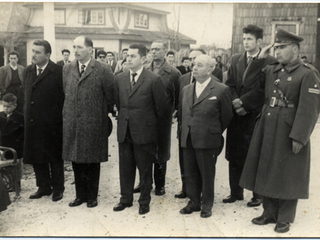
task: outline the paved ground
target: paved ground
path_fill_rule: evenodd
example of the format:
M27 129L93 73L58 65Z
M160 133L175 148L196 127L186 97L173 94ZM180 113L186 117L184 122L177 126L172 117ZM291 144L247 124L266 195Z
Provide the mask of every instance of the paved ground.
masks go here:
M137 199L139 195L135 194L134 206L121 212L113 212L112 207L119 202L120 193L117 144L114 130L109 141L110 145L110 161L102 164L100 183L99 204L96 208L90 209L84 204L75 208L68 207L68 203L74 199L75 194L72 171L66 171L66 187L64 198L60 201L55 203L51 201L51 197L44 197L38 200L29 200L29 195L35 191L35 180L31 166L25 166L25 173L22 182L21 198L10 205L6 211L0 213L0 236L123 236L131 236L142 237L146 236L175 237L320 237L320 203L319 199L320 185L319 179L320 165L319 161L320 151L320 128L318 123L312 136L312 166L310 184L310 199L299 201L297 211L295 223L291 226L290 232L283 234L274 233L274 224L263 226L256 226L251 223L251 219L258 216L262 213L262 207L252 208L247 208L246 203L251 199L251 193L245 190L245 200L230 204L223 204L221 200L229 194L228 177L228 164L224 157L224 151L220 156L217 163L217 168L215 188L215 199L212 218L202 219L198 213L185 216L180 214L179 210L187 204L187 199L175 199L174 194L180 191L181 184L178 161L178 155L176 135L176 123L173 128L172 140L172 157L168 164L168 168L166 188L166 195L157 197L152 190L151 211L147 214L142 216L138 214L138 204ZM71 167L67 163L67 170Z

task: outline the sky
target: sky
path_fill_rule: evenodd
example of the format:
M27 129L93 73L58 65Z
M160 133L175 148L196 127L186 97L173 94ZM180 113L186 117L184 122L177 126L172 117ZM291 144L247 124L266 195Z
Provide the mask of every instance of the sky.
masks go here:
M172 13L167 16L168 27L174 30L177 30L179 11L180 7L180 23L179 32L192 38L197 41L197 45L191 45L192 48L204 44L209 45L213 43L218 47L227 48L231 47L232 26L233 14L233 7L232 3L161 3L146 3L143 5Z

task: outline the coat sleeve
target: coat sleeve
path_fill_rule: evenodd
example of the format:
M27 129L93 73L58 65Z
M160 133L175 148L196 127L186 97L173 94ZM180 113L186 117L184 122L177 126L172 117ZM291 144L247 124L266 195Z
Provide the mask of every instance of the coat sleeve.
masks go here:
M103 68L103 73L102 71L103 78L102 83L103 89L107 103L108 107L108 111L111 112L115 103L114 98L114 76L111 70L106 67L107 68Z
M117 76L115 77L114 88L114 101L118 111L120 111L120 105L119 90L119 77Z
M319 79L316 75L315 71L311 70L305 75L300 88L299 104L298 102L297 110L289 137L305 145L306 145L314 128L319 116L320 104L320 96L319 83L320 85ZM292 122L291 119L286 119L287 122Z
M232 101L232 97L228 88L226 88L223 92L221 97L220 106L221 110L220 116L222 132L227 128L233 116L233 110Z
M231 59L231 64L229 69L227 73L227 79L225 84L229 87L232 98L232 100L233 100L239 97L236 91L236 79L233 78L236 76L236 61L234 55Z

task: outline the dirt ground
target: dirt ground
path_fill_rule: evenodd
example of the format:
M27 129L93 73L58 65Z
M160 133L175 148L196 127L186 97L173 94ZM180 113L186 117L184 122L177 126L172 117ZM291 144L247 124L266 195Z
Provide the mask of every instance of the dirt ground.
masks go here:
M222 199L229 195L228 174L228 163L224 158L224 151L219 157L216 168L215 197L212 217L205 219L201 218L199 212L188 215L181 215L178 211L187 204L187 199L175 199L173 195L181 190L181 184L178 157L178 145L176 137L176 124L174 124L172 132L172 150L171 159L168 163L166 186L166 194L162 196L155 196L154 189L151 193L150 213L143 215L138 214L139 205L137 201L139 194L135 194L135 199L132 207L120 212L114 212L113 207L118 203L120 196L119 171L118 164L118 152L115 127L109 141L109 162L102 164L98 202L98 206L94 208L87 208L85 203L78 207L70 208L67 204L75 198L75 187L72 183L73 179L73 173L70 163L65 163L65 191L63 199L57 202L52 202L50 195L37 200L29 200L29 195L36 191L35 178L31 165L25 165L22 185L21 198L11 204L6 211L0 213L0 236L55 236L60 237L64 236L71 237L89 236L98 237L125 237L129 236L142 237L283 237L320 237L320 203L319 199L320 185L319 177L320 167L319 157L320 153L320 127L318 122L311 138L312 146L312 161L310 185L310 196L308 200L299 200L295 223L291 225L291 229L288 233L278 234L273 230L275 225L258 226L251 223L251 219L261 215L263 207L249 208L245 205L251 198L250 191L245 191L245 200L230 204L223 204ZM15 193L10 193L12 200Z

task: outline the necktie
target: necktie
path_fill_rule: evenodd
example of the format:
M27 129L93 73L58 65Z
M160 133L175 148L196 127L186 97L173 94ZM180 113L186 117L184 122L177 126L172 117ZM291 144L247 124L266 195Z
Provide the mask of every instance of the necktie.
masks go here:
M135 78L137 75L137 73L132 73L131 76L132 74L131 86L131 90L132 90L135 84Z
M80 75L81 77L84 72L85 70L85 65L81 65L81 70Z
M11 114L9 115L8 113L7 118L7 123L9 121Z
M40 69L39 67L38 72L38 76L42 73L43 69Z
M253 59L252 55L251 57L250 55L247 59L247 67Z

